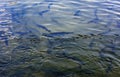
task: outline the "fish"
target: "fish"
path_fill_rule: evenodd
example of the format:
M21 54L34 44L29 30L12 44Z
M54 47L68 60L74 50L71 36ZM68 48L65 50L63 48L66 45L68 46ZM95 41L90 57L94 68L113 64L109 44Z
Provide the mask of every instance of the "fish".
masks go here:
M48 28L44 26L39 24L36 24L36 26L43 29L48 32L51 32L51 30L47 29Z
M48 37L58 37L70 34L73 34L73 32L53 32L49 34L44 33L41 35Z
M74 14L74 16L80 16L81 15L81 11L79 10L77 10Z
M40 11L39 14L41 16L43 16L43 14L49 12L51 10L42 10L44 11Z
M50 3L48 6L48 9L51 9L51 7L53 4L54 3Z
M4 33L5 35L5 31L0 31L0 38Z
M45 2L57 2L57 0L45 0Z

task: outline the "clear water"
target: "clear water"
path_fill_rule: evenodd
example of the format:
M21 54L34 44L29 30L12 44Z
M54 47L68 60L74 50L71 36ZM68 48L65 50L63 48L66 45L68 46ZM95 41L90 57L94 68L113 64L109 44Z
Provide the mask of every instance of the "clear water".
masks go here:
M119 36L120 30L120 0L24 0L0 0L0 77L89 77L87 76L94 77L119 77L120 73L120 34Z

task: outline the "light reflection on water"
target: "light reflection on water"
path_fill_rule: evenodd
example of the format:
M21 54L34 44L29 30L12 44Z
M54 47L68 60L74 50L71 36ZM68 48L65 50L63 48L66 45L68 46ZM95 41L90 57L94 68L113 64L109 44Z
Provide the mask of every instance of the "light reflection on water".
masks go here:
M51 77L70 77L89 76L87 75L96 76L97 74L101 74L100 77L104 75L110 77L119 76L120 62L120 46L119 36L120 30L120 9L119 11L120 6L120 2L117 0L111 1L113 0L68 0L70 1L62 0L35 0L37 1L29 0L15 0L17 1L9 0L4 1L0 0L0 56L0 77L24 77L25 74L28 77L39 77L40 74L43 77L48 77L47 74ZM22 70L28 70L27 72ZM12 72L9 71L12 70Z

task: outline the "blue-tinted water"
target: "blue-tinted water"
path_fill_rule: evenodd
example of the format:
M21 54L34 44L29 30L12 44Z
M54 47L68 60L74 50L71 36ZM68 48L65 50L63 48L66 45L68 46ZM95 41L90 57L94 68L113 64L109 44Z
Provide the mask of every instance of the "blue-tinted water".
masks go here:
M120 1L118 0L61 0L13 0L0 0L0 77L89 77L87 76L94 77L103 77L101 76L108 77L119 77L120 73L120 39L119 41L120 35L119 36L120 30Z

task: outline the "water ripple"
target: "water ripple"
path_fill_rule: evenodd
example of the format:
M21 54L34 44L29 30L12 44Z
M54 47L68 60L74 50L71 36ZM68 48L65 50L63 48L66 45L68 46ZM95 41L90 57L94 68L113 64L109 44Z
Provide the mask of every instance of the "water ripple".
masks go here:
M120 74L119 72L120 68L120 39L119 41L120 35L120 7L120 1L118 0L61 0L13 0L0 0L0 77L40 77L38 76L45 77L56 77L87 77L89 76L94 77L98 77L98 75L103 76L114 77L112 76L118 77Z

